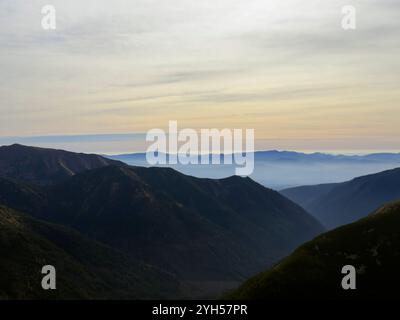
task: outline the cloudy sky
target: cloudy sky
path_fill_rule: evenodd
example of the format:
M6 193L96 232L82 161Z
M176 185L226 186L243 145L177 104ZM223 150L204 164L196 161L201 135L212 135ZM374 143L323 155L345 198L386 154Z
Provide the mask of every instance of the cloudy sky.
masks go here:
M77 135L92 145L90 151L112 152L137 151L144 146L139 141L126 144L128 134L136 133L136 138L153 128L165 128L169 120L178 120L180 127L201 128L255 128L258 149L325 150L399 150L400 140L400 39L400 1L396 0L176 0L88 0L84 1L72 0L0 0L0 144L9 142L18 137L40 136L37 141L56 143L61 147L78 142L76 137L67 140L61 136ZM42 5L53 4L57 11L57 30L47 32L41 28ZM343 5L353 5L357 10L357 30L346 30L341 27ZM126 141L113 151L100 146L109 142L108 134ZM93 150L93 136L100 134Z

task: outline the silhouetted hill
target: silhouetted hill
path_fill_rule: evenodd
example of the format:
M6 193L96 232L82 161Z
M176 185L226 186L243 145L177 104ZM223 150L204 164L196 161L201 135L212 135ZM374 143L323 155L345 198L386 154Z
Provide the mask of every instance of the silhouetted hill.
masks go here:
M306 210L312 214L325 225L330 228L353 222L363 217L369 212L375 210L385 203L400 199L400 168L357 178L347 182L336 184L300 187L281 191L284 195L303 206Z
M4 146L0 147L0 177L6 177L42 185L52 184L61 181L82 171L106 166L112 164L116 165L120 162L104 158L98 155L81 154L59 150L31 147L16 144L9 146Z
M372 299L399 299L398 290L400 283L400 202L385 206L366 218L359 221L324 234L297 249L294 253L269 270L256 276L245 283L237 290L228 295L229 298L244 299L323 299L331 298L338 299ZM344 275L340 272L345 265L352 265L357 269L356 290L343 290L341 284Z
M0 299L129 299L164 298L173 296L180 297L180 284L173 276L156 268L139 262L116 250L89 239L76 232L63 227L36 220L0 205ZM56 267L57 277L57 290L44 291L41 287L42 276L41 271L43 266L48 264Z

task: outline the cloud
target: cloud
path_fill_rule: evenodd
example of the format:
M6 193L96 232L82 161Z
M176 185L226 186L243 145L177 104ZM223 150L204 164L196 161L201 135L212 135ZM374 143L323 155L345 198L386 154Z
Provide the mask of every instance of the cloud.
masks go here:
M0 122L0 135L67 134L98 132L146 131L149 127L161 126L169 117L180 117L193 125L202 126L207 122L223 127L237 124L237 118L267 135L266 126L277 135L287 135L281 127L286 116L288 126L293 123L292 114L298 118L299 135L305 137L309 132L305 128L317 127L313 121L318 121L321 137L344 130L340 119L345 117L346 129L352 125L355 132L345 131L349 135L361 134L360 123L369 128L370 136L379 134L383 122L391 123L400 113L395 107L400 101L395 84L400 82L399 48L398 33L400 29L397 0L352 0L357 10L357 30L347 32L341 29L341 8L349 2L342 0L323 1L313 0L218 0L175 0L167 1L145 0L115 0L112 5L107 0L53 0L57 13L57 31L47 32L40 28L41 6L48 3L43 0L0 0ZM281 114L279 126L267 117ZM385 135L400 135L400 129L393 129ZM299 111L314 115L306 120ZM391 110L393 114L382 114L381 110ZM381 123L372 121L374 113Z

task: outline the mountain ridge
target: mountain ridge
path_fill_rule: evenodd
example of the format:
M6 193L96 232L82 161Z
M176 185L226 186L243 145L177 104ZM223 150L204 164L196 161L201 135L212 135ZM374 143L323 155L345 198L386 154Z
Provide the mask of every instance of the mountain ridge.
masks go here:
M78 173L83 171L105 166L112 164L117 165L122 165L122 163L114 160L104 158L98 155L92 154L75 153L67 151L35 147L24 146L19 144L12 144L14 145L0 147L0 176L14 179L41 185L46 185L53 184L66 179Z

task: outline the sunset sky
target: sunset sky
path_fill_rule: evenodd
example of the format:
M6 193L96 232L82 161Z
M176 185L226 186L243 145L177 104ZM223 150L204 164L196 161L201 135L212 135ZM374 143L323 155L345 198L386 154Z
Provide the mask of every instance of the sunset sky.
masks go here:
M166 128L169 120L177 120L182 128L252 128L256 130L256 149L279 149L332 151L383 150L400 151L400 1L396 0L192 0L88 0L84 1L72 0L0 0L0 144L22 141L93 152L119 152L142 151L144 133L153 128ZM46 31L41 28L41 7L52 3L57 11L57 30ZM343 5L353 5L357 10L357 30L346 30L341 27ZM11 137L31 137L19 139Z

